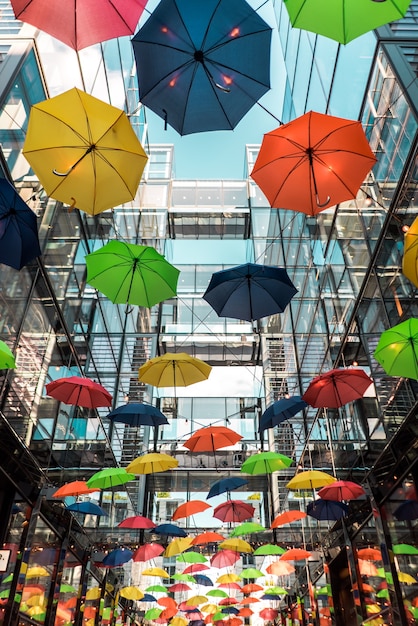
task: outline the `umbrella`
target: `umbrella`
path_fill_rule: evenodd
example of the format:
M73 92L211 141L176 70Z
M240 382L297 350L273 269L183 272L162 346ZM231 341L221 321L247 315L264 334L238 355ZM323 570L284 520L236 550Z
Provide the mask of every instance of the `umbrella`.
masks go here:
M258 591L261 591L265 588L260 585L255 583L249 583L245 585L243 585L242 590L243 593L246 594L254 593ZM241 603L245 604L245 602L243 602L250 599L248 598L242 598ZM258 601L258 599L252 597L251 602Z
M102 489L107 489L122 485L136 478L135 474L129 473L123 468L106 468L93 474L87 482L88 487L96 487Z
M186 606L198 606L199 604L203 604L207 602L207 597L202 595L191 596L188 600L185 601Z
M163 523L155 527L152 532L156 534L163 535L179 537L187 537L187 533L181 528L174 524L167 523Z
M404 236L404 250L402 264L402 273L416 286L418 286L418 251L417 247L418 243L418 218L415 219L407 231Z
M249 617L254 613L249 607L244 608L246 607L240 609L237 615L239 617Z
M229 477L220 480L212 484L207 496L206 499L219 495L223 493L226 493L248 484L248 481L239 477Z
M225 537L219 533L212 531L207 531L200 534L193 539L192 545L201 545L221 541L225 539Z
M242 435L224 426L209 426L195 431L189 439L182 444L192 452L213 452L218 449L230 446L235 444L242 439Z
M160 410L154 406L142 403L131 402L121 406L110 412L106 417L114 423L123 423L133 427L146 426L150 426L154 427L168 424L168 420Z
M302 560L306 559L310 557L312 553L311 552L301 548L293 548L288 550L283 554L279 558L279 560L283 561L287 561L294 560L292 561Z
M152 568L147 568L142 571L142 575L144 576L148 576L166 578L170 578L170 574L165 570L161 568L157 567L150 567ZM166 591L165 588L164 591Z
M164 551L164 547L159 544L155 543L151 543L149 544L145 544L137 548L133 555L133 562L145 562L154 558L161 555Z
M108 407L112 405L112 396L102 385L88 378L73 376L71 377L61 378L51 382L46 385L46 391L48 395L66 404L89 408Z
M76 88L32 106L23 152L44 188L48 196L94 215L107 209L132 200L135 196L147 157L127 117L124 112Z
M295 568L291 564L286 561L275 561L266 567L266 572L273 575L280 576L286 576L294 572L295 572Z
M171 576L172 579L181 581L186 582L195 583L195 577L191 575L182 573L176 573Z
M288 468L292 463L294 461L290 458L280 453L267 451L268 452L259 452L246 459L242 465L240 471L246 473L253 475L258 474L270 474L276 471Z
M66 507L69 511L81 513L86 514L101 516L106 516L107 514L100 506L92 502L76 502Z
M64 485L58 489L52 494L54 498L62 498L70 496L75 496L87 494L100 491L100 489L96 488L89 488L86 481L73 481Z
M185 618L180 617L182 616L175 616L170 622L170 626L187 626L188 622L189 621Z
M177 284L180 271L168 262L163 255L150 246L136 245L114 240L109 242L101 248L85 256L87 271L87 282L107 296L113 303L138 305L150 308L166 299L176 295Z
M411 574L403 572L398 572L398 574L397 574L399 582L406 584L417 584L418 581L414 578Z
M313 379L302 397L309 404L313 407L320 408L337 408L362 397L373 382L364 370L351 368L344 369L333 369Z
M144 594L138 587L132 586L125 586L127 587L122 587L119 592L121 597L122 597L129 600L143 600L144 598Z
M221 589L211 589L213 590L209 590L206 595L212 597L217 597L224 598L228 597L228 594L224 591Z
M358 559L359 558L363 560L376 561L381 561L382 559L382 555L380 550L375 548L369 547L366 548L358 549L357 552Z
M336 481L329 485L324 486L318 493L321 498L327 500L333 500L338 501L355 499L365 494L364 488L360 485L351 481L347 481L339 480L341 481Z
M145 593L141 601L144 602L156 602L156 597L148 593Z
M418 518L418 502L414 500L408 500L403 502L398 506L394 512L394 516L400 521L414 520Z
M240 559L239 553L234 550L228 549L221 549L220 551L211 557L210 561L212 566L220 569L231 566L235 563Z
M177 558L177 561L187 563L195 564L199 564L207 562L208 558L202 554L198 552L193 551L189 551L179 555Z
M217 584L227 583L231 583L240 581L240 578L238 574L232 572L232 573L225 574L218 577L216 581Z
M15 362L15 358L13 354L8 346L4 341L0 341L0 370L7 369L14 369L16 366ZM0 224L1 227L1 221Z
M199 585L206 586L213 586L213 582L212 581L208 576L201 574L195 574L195 583Z
M360 122L331 116L312 111L264 135L261 147L252 171L251 176L266 196L272 207L289 209L313 215L341 202L355 198L360 186L377 160L371 150Z
M207 558L205 556L205 562L203 562L193 563L187 566L183 571L183 573L187 574L191 574L193 575L197 572L199 572L210 569L210 567L204 564L207 562Z
M297 291L285 270L277 267L249 263L214 273L203 296L216 312L220 316L252 321L274 314L282 313Z
M229 550L246 553L252 553L253 549L249 543L241 539L237 538L231 538L233 539L228 539L224 541L219 544L219 548L223 550Z
M139 368L139 380L148 384L158 387L172 387L187 386L207 379L212 368L202 360L193 357L185 353L168 353L161 356L150 359Z
M402 18L406 12L411 0L391 0L383 2L372 2L365 5L360 2L345 2L341 0L334 2L330 5L324 0L318 3L307 0L286 0L285 4L293 27L310 31L335 40L341 43L346 44L361 35L377 28L385 24Z
M271 525L272 530L273 529L286 524L296 521L300 520L306 517L307 515L306 513L298 510L290 510L282 513L275 517Z
M193 500L184 503L176 508L172 516L172 520L175 521L179 519L189 517L195 514L197 514L211 508L206 502L199 500Z
M294 397L280 399L268 407L261 416L259 426L259 432L262 432L267 429L273 428L296 414L308 406L306 402L299 396L292 396Z
M12 0L12 5L16 19L30 24L46 32L72 48L78 50L114 38L133 34L146 4L146 0L72 0L71 2L46 4L44 0Z
M261 556L259 555L267 556L272 555L283 554L285 551L285 549L275 544L264 544L259 547L255 550L254 551L253 555L256 556Z
M403 543L401 544L396 544L392 546L393 548L393 552L394 554L403 555L417 555L418 553L418 548L412 545Z
M164 586L159 584L157 585L152 585L146 588L145 590L146 592L150 592L167 593L167 588Z
M233 129L248 111L269 89L271 29L257 13L243 0L207 0L191 3L186 0L162 0L149 18L132 40L136 62L141 103L152 110L182 135L205 131Z
M336 478L324 472L317 470L310 470L301 472L293 477L286 485L287 488L293 490L316 489L335 482Z
M119 548L110 552L106 555L101 563L102 567L117 567L122 565L126 563L131 560L133 555L133 551L123 548Z
M137 458L127 466L126 471L141 475L165 472L178 466L178 460L171 456L163 453L147 453Z
M240 576L241 578L246 579L256 579L265 576L265 574L258 569L254 568L246 568L241 571Z
M13 185L4 178L0 178L0 262L13 268L19 270L35 258L41 255L41 251L39 242L36 215L27 205L19 195Z
M237 537L255 533L262 532L266 531L266 528L260 524L255 522L245 522L234 528L230 534L230 537Z
M168 587L168 591L171 593L180 593L186 591L190 591L191 587L188 585L184 583L176 583Z
M400 376L414 379L418 379L418 319L411 318L387 330L382 333L374 353L374 357L383 368L385 372L391 376Z
M348 506L342 502L318 499L308 503L306 511L308 515L318 520L338 520L348 515Z
M164 553L164 557L168 558L177 555L190 548L192 543L192 539L189 535L184 537L180 537L172 540L165 550Z
M45 567L35 565L27 569L26 576L27 579L34 578L50 576L50 573Z
M260 611L259 615L263 620L268 621L274 621L278 617L278 613L279 613L277 609L269 608L265 608Z
M254 506L240 500L228 500L214 508L212 516L224 522L241 522L253 517L255 510Z
M155 528L156 524L150 519L140 515L132 516L127 518L118 524L118 527L122 528L139 529L151 529Z
M152 607L145 612L144 619L147 620L154 620L160 616L163 610L156 607Z

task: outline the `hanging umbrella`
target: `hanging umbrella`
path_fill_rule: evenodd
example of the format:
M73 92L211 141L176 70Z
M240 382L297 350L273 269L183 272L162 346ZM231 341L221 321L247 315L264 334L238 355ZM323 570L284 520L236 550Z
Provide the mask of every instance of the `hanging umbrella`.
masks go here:
M133 555L133 562L145 562L149 560L153 559L161 555L164 551L164 547L159 544L155 543L151 543L149 544L145 544L136 549Z
M106 516L107 514L100 506L92 502L76 502L66 507L69 511L98 516Z
M202 574L196 574L194 575L196 584L204 586L207 586L212 587L213 583L211 579L207 576Z
M62 486L55 491L52 495L55 498L62 498L72 496L78 496L100 491L100 489L96 488L89 488L86 481L73 481Z
M222 583L218 585L218 587L224 589L228 590L228 593L231 593L233 591L241 591L241 586L234 582L232 583Z
M374 357L389 376L400 376L414 379L418 379L418 319L411 318L387 330L382 333L374 353Z
M71 377L61 378L51 382L46 385L46 391L49 396L66 404L88 408L109 407L112 403L112 396L102 385L88 378L73 376Z
M404 250L402 264L402 272L414 285L418 287L418 217L417 217L404 235Z
M212 507L205 502L200 500L193 500L184 503L176 508L172 516L172 520L175 521L182 518L186 518L204 511Z
M243 607L245 608L241 608L237 614L238 617L250 617L254 612L248 607Z
M306 511L308 515L318 520L338 520L348 515L348 506L342 502L318 499L308 503Z
M148 384L158 387L179 387L188 386L195 383L200 382L208 378L212 368L202 360L193 357L185 353L168 353L161 356L152 358L139 368L139 380Z
M179 616L175 616L170 622L170 626L187 626L188 622L188 620Z
M406 584L417 584L418 582L411 574L403 572L398 572L398 574L397 574L399 582Z
M196 583L195 582L195 577L191 575L182 573L176 573L171 576L172 579L177 580L184 582Z
M231 538L233 539L228 539L224 541L219 544L219 548L222 550L229 550L246 553L252 553L253 549L249 543L241 539L237 538Z
M219 533L212 531L207 531L200 534L195 537L192 542L192 545L202 545L210 543L214 543L225 539L225 537Z
M221 271L213 274L203 297L212 307L219 316L234 318L243 320L252 321L274 314L282 313L297 291L285 270L277 267L249 263Z
M304 519L307 515L305 512L297 510L290 510L282 513L276 516L271 525L272 530L273 529L283 525Z
M152 532L156 534L163 535L179 537L187 537L187 534L184 529L181 528L174 524L167 523L163 523L155 527Z
M152 110L182 135L206 131L233 129L253 105L269 90L271 29L256 12L244 0L208 0L191 3L184 0L162 0L149 18L132 40L136 60L140 97L143 104Z
M156 607L152 607L145 612L144 619L153 621L154 620L160 616L163 610Z
M27 579L33 578L36 578L50 576L50 572L45 568L41 566L35 565L27 569L26 576Z
M87 481L87 485L92 488L96 487L100 489L107 489L122 485L136 478L135 474L129 473L123 468L106 468L97 472Z
M412 545L403 543L401 544L396 544L392 546L394 554L401 555L417 555L418 553L418 548Z
M0 262L17 270L19 270L41 254L39 241L36 215L28 206L19 195L13 185L4 178L0 178Z
M140 515L132 516L127 518L118 524L118 527L122 528L139 529L151 529L155 528L156 524L150 519Z
M193 551L189 551L179 555L176 560L180 562L194 564L204 563L207 562L208 558L202 554L198 552Z
M173 598L169 597L162 597L157 600L157 603L162 606L166 608L176 608L177 610L177 603Z
M256 583L248 583L248 584L242 586L242 592L245 594L256 593L257 591L261 591L265 588L260 585ZM245 604L244 600L248 600L250 598L244 598L240 601L244 604ZM255 600L253 599L251 602Z
M240 581L240 578L238 574L232 572L232 573L225 574L218 577L216 581L217 584L227 583L231 583L235 582Z
M360 187L376 160L371 150L360 122L331 116L312 111L264 135L261 148L252 171L251 176L266 196L272 207L296 210L312 216L325 209L347 200L355 198Z
M207 592L206 595L212 597L217 597L224 598L228 597L228 594L224 591L221 589L212 589Z
M23 152L44 188L48 196L94 215L125 202L131 201L135 196L147 157L127 117L124 112L76 88L32 106L30 114Z
M150 567L152 568L147 568L142 571L142 575L144 576L148 576L166 578L170 578L170 574L165 570L161 568L157 567ZM166 591L166 589L163 590Z
M318 493L319 497L325 500L332 500L336 501L357 499L358 498L365 494L364 488L360 485L351 481L347 481L339 480L341 481L336 481L329 485L324 486Z
M127 466L126 471L139 475L150 474L165 472L178 466L178 460L171 456L163 453L147 453L137 458Z
M92 45L114 38L133 34L146 4L146 0L73 0L69 2L45 4L44 0L12 0L12 6L16 19L34 26L56 38L75 50L79 50Z
M229 536L232 537L237 537L255 533L264 532L266 531L266 528L260 524L255 522L244 522L233 529Z
M303 396L304 400L313 407L320 408L338 408L346 404L362 397L373 382L371 378L363 370L359 369L348 368L346 369L333 369L317 377L312 380Z
M265 574L258 569L256 568L246 568L241 571L240 576L243 579L255 579L266 576L265 575Z
M292 459L280 453L267 451L268 452L259 452L246 459L242 465L240 471L246 473L253 475L260 474L268 474L288 468L293 463Z
M159 584L157 585L152 585L146 588L145 591L148 592L163 593L167 593L167 588L164 586Z
M168 558L177 555L190 548L193 539L189 536L180 537L173 539L167 547L164 552L164 557Z
M286 561L279 561L279 560L272 563L266 567L266 573L274 575L279 576L287 576L292 573L295 572L295 568L291 564Z
M414 500L408 500L403 502L398 506L394 512L394 516L400 521L410 521L418 518L418 502Z
M188 585L184 583L176 583L168 587L168 591L171 593L182 593L186 591L190 591L191 587Z
M156 602L156 597L150 594L146 593L145 593L141 601L145 603L146 602Z
M268 407L261 416L258 430L260 433L267 429L273 428L301 411L309 405L299 396L292 396L294 397L280 399Z
M198 572L201 572L205 570L209 570L211 568L208 566L204 564L208 561L206 557L204 557L206 562L202 563L204 562L193 563L187 566L183 571L183 573L188 574L194 575Z
M192 452L213 452L219 449L233 445L242 439L242 436L231 429L224 426L209 426L195 431L189 439L182 444Z
M224 522L241 522L253 517L255 510L254 506L240 500L228 500L214 508L212 516Z
M212 556L210 560L212 567L216 567L216 568L220 569L231 566L239 560L240 556L238 552L234 550L226 549L221 549L219 552Z
M310 470L301 472L293 477L286 485L287 488L293 490L316 489L335 482L336 478L324 472L317 470Z
M206 499L219 495L223 493L227 493L231 491L239 488L248 484L248 481L239 477L229 477L220 480L212 484L207 496Z
M114 423L123 423L133 427L148 426L155 427L168 424L168 420L159 409L151 405L140 403L132 402L121 406L110 412L106 417Z
M197 606L201 604L203 604L207 602L207 597L202 595L191 596L188 600L185 601L186 606Z
M279 613L277 609L269 608L265 608L260 611L259 615L263 620L268 621L273 621L277 619Z
M118 548L113 550L106 555L101 563L102 567L118 567L126 563L131 560L133 555L133 551L125 548Z
M121 588L119 592L120 596L126 599L131 600L143 600L144 598L144 594L138 587L132 586L126 586Z
M156 250L149 246L136 245L114 240L109 242L101 248L85 256L87 271L87 283L106 295L113 303L138 305L149 308L156 304L176 295L178 278L180 271L172 265Z
M370 2L365 5L360 2L345 2L341 0L335 1L331 5L325 0L318 2L307 0L286 0L285 4L293 27L303 29L335 40L342 44L346 44L359 36L388 23L404 17L411 0L391 0L383 2Z
M301 548L293 548L288 550L283 554L279 558L280 561L295 561L308 559L312 554L311 552Z
M265 544L260 546L255 550L254 551L253 555L255 556L259 556L280 555L284 553L285 549L275 544Z
M382 555L380 550L372 547L365 547L367 548L362 548L357 550L357 554L358 558L365 560L374 561L381 561L382 559Z

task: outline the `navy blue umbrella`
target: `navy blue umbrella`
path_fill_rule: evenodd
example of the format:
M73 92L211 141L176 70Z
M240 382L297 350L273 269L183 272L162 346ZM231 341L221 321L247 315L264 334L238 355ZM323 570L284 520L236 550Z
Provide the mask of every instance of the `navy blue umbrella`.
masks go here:
M145 593L143 598L139 601L142 602L155 602L157 601L156 597L151 594Z
M271 29L245 0L162 0L132 40L137 67L140 101L158 115L182 135L205 131L233 129L247 112L270 89L270 59Z
M65 507L69 510L73 512L78 512L80 513L100 516L106 516L107 514L100 506L94 503L90 502L77 502Z
M250 321L254 321L273 314L282 313L291 299L298 291L291 281L285 269L272 266L253 264L249 263L214 273L204 294L203 298L209 303L219 316L235 318Z
M299 396L292 396L294 397L280 399L268 407L261 416L259 426L259 432L272 428L293 416L308 406L308 404Z
M231 606L225 606L227 607L222 607L221 612L224 614L235 614L235 615L239 613L239 609L235 607Z
M194 574L195 582L197 584L204 586L213 586L213 582L208 576L201 574Z
M401 503L394 512L394 516L400 521L414 520L418 518L418 501L414 500L407 500Z
M206 498L207 499L221 494L227 492L231 491L247 484L248 484L248 481L238 477L227 477L229 478L222 479L214 483L211 487Z
M187 533L181 528L174 524L168 523L164 523L157 526L150 531L156 534L177 537L187 537Z
M151 426L155 427L161 425L168 424L168 420L160 410L154 406L141 403L136 403L132 402L119 407L109 413L107 417L113 422L122 423L135 427L142 426Z
M126 563L132 559L133 553L130 549L119 548L110 552L106 555L101 563L101 566L106 567L117 567L122 565Z
M41 254L37 225L37 219L34 213L20 197L12 184L10 184L5 178L0 178L0 262L13 268L19 270Z
M337 501L317 499L307 505L306 514L318 520L330 520L335 521L340 519L348 514L348 506L345 504Z

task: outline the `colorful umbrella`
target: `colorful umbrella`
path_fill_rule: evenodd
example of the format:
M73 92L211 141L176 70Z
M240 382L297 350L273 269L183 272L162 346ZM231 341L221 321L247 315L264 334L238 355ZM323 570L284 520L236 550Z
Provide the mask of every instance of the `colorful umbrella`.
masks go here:
M288 510L276 516L271 525L272 530L273 529L286 524L303 519L308 515L305 512L297 510Z
M193 357L186 353L168 353L161 356L152 358L139 368L139 380L148 384L158 387L179 387L188 386L195 383L200 382L208 378L212 368L202 360Z
M131 560L133 555L133 551L125 548L118 548L113 550L106 555L101 563L102 567L118 567L126 563Z
M247 594L254 593L258 591L262 591L264 589L261 585L254 583L248 583L248 584L242 586L242 593ZM244 604L245 604L244 600L249 600L249 598L244 598L240 601ZM251 602L252 602L258 599L252 599Z
M207 602L207 597L202 595L191 596L188 600L185 601L186 606L198 606L199 604L203 604Z
M203 297L212 307L219 316L234 318L250 321L257 320L270 315L282 313L297 291L285 270L277 267L249 263L221 271L213 274Z
M254 533L265 532L266 528L260 524L255 522L244 522L236 527L232 530L229 536L232 537L238 537Z
M371 150L360 122L314 112L310 112L264 135L261 148L252 171L251 176L266 196L272 207L296 210L312 216L325 209L347 200L355 198L360 186L377 160Z
M341 502L337 501L317 499L309 503L306 510L307 514L308 515L318 520L338 520L348 515L349 510L347 505Z
M157 585L152 585L146 588L145 591L148 592L163 593L167 593L167 588L164 586L159 584Z
M238 552L234 550L224 548L210 558L211 566L220 569L231 566L239 560L240 556Z
M206 595L212 597L217 597L224 598L228 597L228 594L224 591L221 589L211 589L213 590L209 590Z
M137 458L127 466L126 471L141 475L165 472L178 466L178 460L172 456L162 453L147 453Z
M171 576L172 579L181 581L186 582L195 583L195 577L191 575L182 573L176 573Z
M242 439L242 435L239 434L231 429L224 426L209 426L195 431L189 439L182 444L192 452L213 452L219 449L233 445Z
M188 563L193 564L199 564L207 562L208 558L202 554L198 552L193 551L189 551L179 555L176 560L180 562Z
M98 505L92 502L77 502L72 504L71 504L66 507L68 511L75 512L86 514L100 516L107 516L107 513Z
M417 555L418 553L418 548L412 545L403 543L401 544L396 544L392 546L393 548L393 553L399 555Z
M351 481L345 481L341 480L332 483L332 484L324 486L318 493L319 497L325 500L332 500L336 501L357 499L358 498L365 494L364 488L360 485Z
M192 542L192 545L201 545L210 543L214 543L225 539L225 537L219 533L212 531L207 531L200 534L195 537Z
M288 468L293 463L292 459L280 453L267 451L268 452L260 452L253 455L246 459L242 465L240 471L246 473L253 475L258 474L268 474Z
M191 3L184 0L162 0L146 22L132 40L136 61L141 102L152 110L182 135L205 131L233 129L247 112L270 87L270 51L271 29L255 11L244 0L205 0L205 2Z
M418 582L411 574L403 572L398 572L398 574L397 574L399 582L406 584L417 584Z
M151 529L155 528L156 524L150 519L140 515L132 516L127 518L118 524L118 527L122 528L139 529Z
M196 574L194 575L196 584L204 586L208 586L212 587L213 586L213 582L208 576L201 574Z
M147 620L154 620L160 616L163 610L156 607L152 607L145 612L144 619Z
M155 534L171 536L180 537L187 537L187 534L184 529L181 528L174 524L167 523L163 523L155 527L152 532Z
M344 369L333 369L313 379L302 397L310 406L318 408L338 408L348 403L361 398L373 382L364 370L351 368Z
M254 506L240 500L228 500L214 508L212 516L224 522L241 522L253 517L255 510Z
M308 406L306 402L299 396L292 396L294 397L280 399L268 407L260 417L259 428L259 432L262 432L267 429L273 428L288 419L294 416Z
M266 576L265 575L265 574L258 569L256 568L246 568L241 571L240 576L243 579L255 579Z
M89 488L86 481L79 481L73 481L64 485L58 489L52 494L54 498L62 498L72 496L77 496L91 493L101 491L97 488Z
M291 564L286 561L275 561L266 567L266 572L273 575L280 576L286 576L294 572L295 572L295 568Z
M400 19L404 16L411 0L391 0L383 2L371 2L366 5L357 1L347 3L342 0L335 1L331 5L325 0L318 2L307 0L284 0L293 27L310 31L337 41L342 44L346 44L356 38L387 23Z
M279 613L277 609L269 608L263 608L259 613L259 615L263 620L268 621L273 621L277 619Z
M150 567L152 568L147 568L142 571L142 575L144 576L148 576L166 578L170 578L170 574L165 570L161 568L157 567ZM166 591L165 588L164 591Z
M136 478L135 474L129 473L123 468L106 468L93 474L87 482L87 485L92 488L107 489L122 485Z
M283 554L279 558L280 561L294 561L303 560L309 558L312 554L311 552L301 548L293 548L288 550Z
M248 481L239 477L230 477L219 480L213 483L210 489L206 498L207 499L223 493L227 493L231 491L239 488L248 484Z
M316 489L332 483L336 482L336 478L324 472L317 470L307 470L295 475L286 485L287 488L293 490Z
M241 580L238 574L234 573L230 573L219 576L216 580L217 585L218 584L227 583L237 582Z
M66 92L32 106L30 114L23 152L44 188L48 196L94 215L125 202L131 201L135 196L147 158L126 114L122 111L74 87Z
M418 519L418 502L414 500L408 500L403 502L398 506L394 512L394 516L400 521L404 521Z
M132 586L126 586L121 588L119 592L121 597L122 597L129 600L141 600L144 598L144 594L138 587Z
M149 544L145 544L141 546L134 552L133 557L133 562L145 562L149 560L153 559L161 555L164 551L164 547L159 544L155 543L151 543Z
M219 544L219 548L222 550L230 550L245 553L252 553L253 549L249 543L241 539L237 538L231 538L233 539L228 539L224 541Z
M180 537L173 539L164 551L164 555L166 558L178 555L191 547L192 543L192 539L189 535L184 537Z
M255 550L254 551L253 555L255 556L259 556L280 555L284 553L285 549L275 544L265 544L260 546Z
M193 575L197 573L197 572L201 572L205 570L209 570L211 568L208 566L204 564L208 561L206 557L203 558L205 558L205 562L203 562L193 563L187 566L183 571L183 573L187 574L191 574Z
M383 332L380 338L374 353L374 357L380 364L388 375L392 376L400 376L414 379L418 379L418 319L411 318Z
M87 271L87 282L104 294L114 303L137 305L150 308L154 305L176 295L177 284L180 271L172 265L156 250L149 246L136 245L114 240L109 242L101 248L85 256Z
M365 560L372 561L381 561L382 559L382 555L380 550L375 548L369 547L365 547L367 548L362 548L357 550L357 554L358 558Z
M418 287L418 217L417 217L404 235L404 250L402 264L402 272L414 285Z
M89 408L108 407L112 405L112 396L102 385L88 378L73 376L71 377L61 378L51 382L46 385L46 391L48 395L66 404Z
M168 587L168 591L171 593L182 593L186 591L190 591L191 587L188 585L184 583L176 583Z
M200 500L193 500L184 503L176 508L172 516L172 520L175 521L179 519L186 518L204 511L212 507L205 502Z
M168 424L168 420L158 408L148 404L134 402L130 402L117 408L109 413L106 417L114 423L123 423L133 427L148 426L155 427Z

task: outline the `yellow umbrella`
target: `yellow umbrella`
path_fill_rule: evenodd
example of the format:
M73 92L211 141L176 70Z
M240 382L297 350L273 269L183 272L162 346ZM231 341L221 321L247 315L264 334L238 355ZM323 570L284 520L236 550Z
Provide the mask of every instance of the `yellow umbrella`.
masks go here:
M137 587L133 586L127 586L120 589L120 596L128 600L140 600L144 597L144 593Z
M291 490L316 489L332 483L336 482L336 478L324 472L316 470L311 470L303 472L296 475L287 483L286 487Z
M199 608L202 613L212 614L216 613L219 609L219 606L215 604L207 603L209 604L205 604Z
M241 580L240 576L234 573L228 573L230 574L225 574L220 576L216 581L217 584L224 584L236 582L241 581Z
M95 215L105 210L134 199L147 158L126 114L122 111L76 88L32 106L23 152L49 196L64 203L75 206L91 215Z
M33 578L49 576L50 572L45 568L41 566L34 566L27 569L26 578Z
M152 567L146 569L142 571L142 575L145 576L152 576L164 578L170 578L170 574L163 569L158 567Z
M187 626L188 622L188 620L187 619L180 616L175 616L172 620L171 619L170 626Z
M193 357L186 353L167 353L161 356L152 358L139 368L139 380L157 387L181 387L190 385L207 379L211 371L211 366L199 359Z
M191 547L193 541L193 537L186 537L182 538L177 538L172 540L165 550L163 554L164 557L171 557L180 554L186 550Z
M406 584L415 584L418 582L417 581L413 576L408 573L402 572L398 572L398 578L399 582Z
M405 234L404 239L404 251L402 265L402 272L414 285L418 287L418 217L413 222L409 229Z
M188 606L197 606L201 604L203 604L208 601L208 597L201 595L197 595L189 598L185 603Z
M230 538L220 543L219 546L220 549L226 549L245 553L249 553L253 552L253 549L249 543L241 539L237 538Z
M143 474L150 474L168 471L170 469L176 468L178 465L178 460L171 456L163 453L149 453L138 457L131 462L125 470L130 473L145 475Z
M33 606L28 609L27 609L26 613L30 616L39 616L46 613L46 607L36 605L38 606Z
M92 587L91 589L87 590L86 595L86 600L95 600L100 599L101 595L101 588L99 587Z

